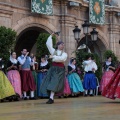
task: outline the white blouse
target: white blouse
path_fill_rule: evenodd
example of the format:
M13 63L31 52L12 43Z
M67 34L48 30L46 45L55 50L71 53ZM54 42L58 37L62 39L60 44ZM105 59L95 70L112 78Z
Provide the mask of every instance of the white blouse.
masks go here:
M60 50L57 50L57 55L54 55L55 49L53 48L52 36L50 35L47 40L46 45L51 55L53 55L53 59L52 60L53 62L65 62L67 60L67 53L66 53ZM61 53L63 54L61 55ZM63 53L62 52L63 52Z
M84 68L84 70L85 72L92 71L93 67L95 70L94 72L98 69L96 63L92 60L87 60L83 62Z

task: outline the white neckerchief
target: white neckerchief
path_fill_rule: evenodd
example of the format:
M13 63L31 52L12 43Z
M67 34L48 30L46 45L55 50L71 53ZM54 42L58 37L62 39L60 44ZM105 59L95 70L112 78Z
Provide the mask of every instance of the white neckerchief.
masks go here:
M47 59L44 63L41 62L40 66L46 66L48 63Z
M70 63L69 62L69 66L73 68L74 69L76 69L76 66Z
M106 61L106 65L110 65L111 63L112 62Z
M10 60L13 64L17 64L17 59L15 59L11 56L10 55Z

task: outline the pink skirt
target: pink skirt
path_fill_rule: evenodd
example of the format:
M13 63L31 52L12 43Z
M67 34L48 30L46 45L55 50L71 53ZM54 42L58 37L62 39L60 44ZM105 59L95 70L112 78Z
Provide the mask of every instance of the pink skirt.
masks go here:
M102 93L103 90L107 85L114 74L115 73L111 70L105 72L104 73L101 80L100 85L100 90Z
M71 93L70 87L68 81L69 80L65 77L64 90L62 93L58 93L57 96L68 95L72 94Z
M19 94L20 98L22 94L21 91L21 81L19 72L16 70L11 70L9 71L8 71L7 75L8 79L12 85L14 89L15 93Z

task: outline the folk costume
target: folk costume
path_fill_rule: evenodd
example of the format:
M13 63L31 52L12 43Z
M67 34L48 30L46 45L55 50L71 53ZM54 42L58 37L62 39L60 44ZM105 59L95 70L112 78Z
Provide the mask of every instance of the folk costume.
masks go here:
M7 64L7 71L8 69L7 76L8 78L13 87L16 94L15 100L18 100L18 97L22 97L21 86L21 80L20 75L18 70L19 68L19 62L15 59L11 57L13 56L10 56L10 59Z
M75 96L81 92L83 92L84 91L81 79L80 79L79 75L78 75L76 70L77 70L75 65L74 65L71 63L69 63L68 68L68 76L67 76L70 87L72 94L72 96Z
M34 60L34 56L33 59L31 56L31 62L33 63L31 67L32 74L34 79L35 85L36 83L36 90L34 92L35 97L37 98L37 80L38 82L37 77L37 72L36 72L38 67L38 63Z
M42 94L46 94L50 95L50 98L48 102L46 103L48 104L50 104L54 103L54 95L55 93L59 93L63 91L64 89L64 83L65 73L65 69L64 62L66 61L67 57L67 53L64 52L64 51L57 49L56 51L53 47L52 39L52 35L50 35L46 43L47 47L49 51L52 56L52 65L48 71L46 76L43 81L41 85L41 90ZM60 42L57 43L58 47L61 43L62 44L64 43L60 41Z
M36 87L34 79L32 73L30 69L30 66L34 63L31 62L31 58L28 56L26 56L22 55L18 57L18 60L21 66L21 72L20 70L21 78L22 91L24 95L24 99L27 100L27 96L26 92L30 91L30 98L31 100L34 99L34 92L36 89Z
M95 62L92 60L86 60L83 62L84 68L85 73L83 81L83 86L85 90L85 96L89 95L88 94L88 90L91 92L89 93L91 97L92 95L93 97L93 90L96 89L97 83L96 77L94 72L97 70L97 66Z
M9 97L13 95L15 95L15 93L14 89L11 84L7 77L6 76L3 71L4 66L2 60L0 60L0 100L4 100L2 99Z
M120 100L120 64L119 66L110 80L106 87L103 89L102 94L104 96L108 98L113 99L119 98Z
M64 85L64 89L62 93L55 94L60 98L63 96L65 98L67 98L71 93L71 92L69 84L68 79L65 75Z
M40 62L38 66L38 71L37 69L38 74L37 79L38 79L37 86L37 96L41 98L49 97L48 96L48 94L42 94L40 90L41 86L41 84L44 78L47 74L49 67L49 66L47 59L44 63Z
M111 66L114 67L114 64L111 62L106 61L103 66L104 71L100 84L100 89L101 93L103 90L109 82L112 77L114 74L114 70L112 68L108 68Z

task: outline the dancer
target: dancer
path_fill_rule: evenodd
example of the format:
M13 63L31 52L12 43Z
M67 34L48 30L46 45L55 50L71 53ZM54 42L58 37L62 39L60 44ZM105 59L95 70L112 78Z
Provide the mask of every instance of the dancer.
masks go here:
M29 99L27 97L27 92L30 91L30 100L34 100L35 99L34 94L34 92L36 89L34 78L33 79L32 73L30 69L30 66L33 65L33 62L31 62L31 58L28 56L29 52L27 52L27 49L23 49L22 51L22 55L18 57L18 60L21 66L20 70L21 68L20 74L21 72L21 77L22 91L24 96L24 100L25 100Z
M0 58L0 98L1 102L3 102L5 98L9 97L13 95L15 95L14 89L11 84L10 82L2 70L3 70L4 66L3 61L2 63L2 58ZM11 100L10 99L10 101L11 101Z
M77 97L79 94L79 93L84 91L82 83L80 78L79 75L78 76L76 69L77 71L76 64L76 59L74 58L72 58L69 63L68 68L68 78L67 76L68 80L72 94L73 97Z
M7 76L9 80L13 87L16 94L17 95L12 98L16 101L20 100L18 99L22 97L21 88L21 80L20 75L18 70L19 68L19 63L16 58L16 53L14 52L12 52L10 56L10 58L7 65L7 69L8 73L7 71Z
M71 93L70 87L68 81L67 77L66 76L65 74L64 88L63 92L61 93L56 94L60 99L63 95L64 98L67 98Z
M40 98L48 98L48 94L42 94L40 91L41 84L48 71L49 67L48 61L47 60L45 56L43 56L45 55L41 56L41 60L38 66L38 71L37 69L38 74L38 78L37 87L37 96Z
M97 67L96 63L92 60L90 55L89 55L85 58L87 59L83 62L85 74L83 82L83 86L85 90L85 95L86 97L88 95L88 91L89 89L90 93L89 92L90 96L94 96L93 91L95 88L96 90L97 82L96 78L95 74L94 74L97 69Z
M100 84L100 91L102 92L104 88L105 86L106 88L106 84L107 85L114 74L115 67L114 66L113 61L112 63L112 59L109 55L109 57L107 57L107 61L104 63L103 68L103 73L104 71Z
M114 74L105 88L103 89L102 94L104 96L108 98L113 99L119 98L120 100L120 64Z
M57 42L57 49L54 49L53 46L52 40L52 36L56 34L52 33L54 34L50 35L46 43L48 49L51 55L50 54L50 58L52 58L52 68L51 66L47 74L47 75L44 79L41 86L41 90L42 94L47 94L47 92L50 97L48 101L45 103L50 104L54 103L54 97L55 93L58 93L63 91L64 87L65 70L64 62L66 61L67 57L67 53L66 53L63 51L64 47L64 43L61 41ZM57 34L56 37L58 37Z
M35 98L37 98L37 72L36 72L38 67L38 63L36 61L36 56L33 55L35 54L31 54L30 58L31 56L31 61L33 64L31 67L32 74L36 85L36 90L34 92Z

